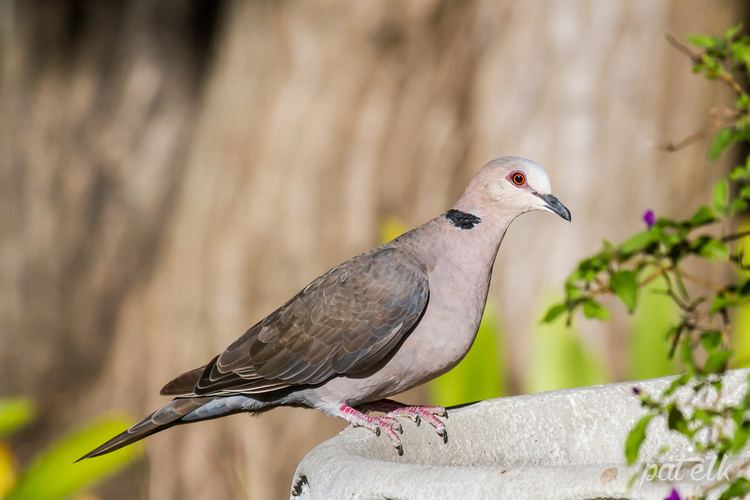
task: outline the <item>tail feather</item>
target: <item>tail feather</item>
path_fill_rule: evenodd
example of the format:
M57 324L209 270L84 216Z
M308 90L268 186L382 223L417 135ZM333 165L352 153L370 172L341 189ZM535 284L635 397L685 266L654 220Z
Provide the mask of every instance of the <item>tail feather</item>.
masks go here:
M168 383L161 389L160 394L165 395L183 396L192 394L194 389L207 365L205 365L198 368L191 370L180 375Z
M148 436L182 423L182 418L215 399L210 397L196 398L175 399L139 422L78 459L77 461L98 456L109 453L136 442Z

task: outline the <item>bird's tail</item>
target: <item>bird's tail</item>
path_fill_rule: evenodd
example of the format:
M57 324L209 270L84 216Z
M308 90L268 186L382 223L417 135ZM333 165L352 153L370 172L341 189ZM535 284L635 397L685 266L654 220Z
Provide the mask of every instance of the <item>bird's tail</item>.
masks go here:
M181 398L175 399L139 422L78 459L77 461L98 456L109 453L136 442L146 437L176 425L215 418L245 410L241 405L244 401L238 401L231 397L202 397L200 398Z

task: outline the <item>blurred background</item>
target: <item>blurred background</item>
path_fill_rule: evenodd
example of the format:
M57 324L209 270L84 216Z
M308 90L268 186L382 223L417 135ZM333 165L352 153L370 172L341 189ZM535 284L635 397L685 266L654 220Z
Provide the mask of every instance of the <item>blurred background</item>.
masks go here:
M342 422L300 409L280 409L256 418L241 415L174 429L147 439L144 453L137 448L99 470L71 468L66 443L104 439L165 402L158 389L173 376L206 362L250 326L330 267L448 209L476 170L491 158L509 154L526 156L547 167L556 193L574 214L572 225L543 214L525 216L511 227L497 261L485 320L473 351L453 373L401 397L402 401L455 404L484 398L667 374L673 369L652 337L674 314L654 295L633 319L621 309L613 324L580 323L575 329L538 324L546 306L561 296L561 283L578 259L597 249L603 238L618 240L643 225L642 212L680 216L708 193L722 165L707 166L704 141L669 154L660 146L710 126L707 109L730 99L727 91L690 74L688 60L666 43L665 34L718 33L750 16L740 0L533 1L489 0L324 1L136 0L0 0L0 390L1 402L0 495L42 470L51 475L42 483L88 471L80 484L119 469L79 498L145 499L286 498L295 466L309 449L344 428Z

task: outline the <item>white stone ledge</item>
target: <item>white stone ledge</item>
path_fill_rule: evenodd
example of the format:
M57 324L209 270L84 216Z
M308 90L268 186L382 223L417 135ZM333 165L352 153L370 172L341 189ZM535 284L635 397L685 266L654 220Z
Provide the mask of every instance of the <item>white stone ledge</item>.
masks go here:
M361 428L349 428L309 452L297 467L292 486L292 499L372 498L419 499L462 498L567 499L596 498L664 498L675 485L684 495L697 491L702 481L690 480L690 463L682 465L683 479L677 482L647 481L628 489L628 481L639 469L625 465L623 448L626 435L635 421L644 413L632 391L634 385L652 393L663 389L671 378L620 383L484 401L449 410L447 445L425 422L418 428L409 420L403 420L403 456L398 456L388 439ZM685 439L667 430L664 421L654 420L650 425L648 438L641 449L641 458L648 463L663 445L671 446L666 461L689 460L698 457ZM748 370L730 372L725 382L726 402L738 401L743 392Z

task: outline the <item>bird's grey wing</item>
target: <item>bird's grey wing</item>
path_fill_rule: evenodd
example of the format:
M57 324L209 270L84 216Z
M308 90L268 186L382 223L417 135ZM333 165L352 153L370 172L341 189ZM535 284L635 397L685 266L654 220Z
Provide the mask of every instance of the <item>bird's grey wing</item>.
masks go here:
M196 384L193 394L262 393L296 385L312 385L320 383L338 374L352 375L366 371L387 357L402 338L417 325L427 305L429 294L428 278L424 267L411 253L392 247L382 247L371 252L358 256L335 268L314 281L288 302L249 330L206 366Z

